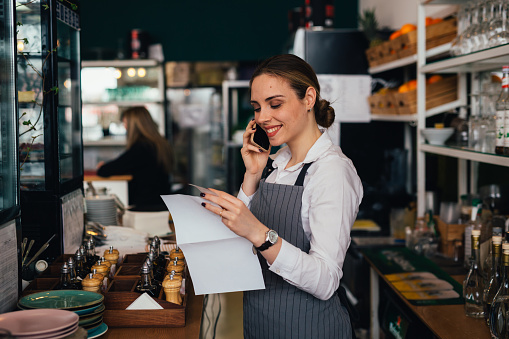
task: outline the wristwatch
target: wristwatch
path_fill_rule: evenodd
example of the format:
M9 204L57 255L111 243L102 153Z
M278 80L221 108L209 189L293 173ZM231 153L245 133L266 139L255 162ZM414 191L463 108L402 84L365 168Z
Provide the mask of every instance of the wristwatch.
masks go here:
M270 230L266 232L266 238L264 243L260 246L254 248L258 251L263 251L269 248L275 244L277 244L276 243L278 239L278 235L276 231L274 230Z

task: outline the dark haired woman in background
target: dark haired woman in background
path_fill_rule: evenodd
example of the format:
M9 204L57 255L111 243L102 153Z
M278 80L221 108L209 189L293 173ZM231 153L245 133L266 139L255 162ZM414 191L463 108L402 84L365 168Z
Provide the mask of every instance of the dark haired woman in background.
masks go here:
M166 139L160 135L157 125L153 120L148 110L144 107L132 107L122 113L121 118L127 131L127 150L116 159L106 163L101 162L98 166L97 175L104 177L115 175L132 175L132 179L128 184L128 204L134 206L133 211L166 211L167 209L159 195L171 194L170 174L173 166L172 150Z
M217 196L202 194L204 198L220 206L203 202L204 207L220 216L224 224L237 234L249 240L258 251L266 288L262 290L244 292L244 338L349 338L353 335L347 311L335 294L343 274L342 267L350 241L350 232L363 196L361 182L352 163L332 141L324 129L331 126L336 115L329 102L320 98L320 88L316 75L310 65L294 55L279 55L264 61L255 71L250 83L252 104L256 117L247 126L241 151L246 171L238 198L217 190ZM256 123L265 131L272 146L287 145L269 158L269 152L262 151L249 142L256 128Z

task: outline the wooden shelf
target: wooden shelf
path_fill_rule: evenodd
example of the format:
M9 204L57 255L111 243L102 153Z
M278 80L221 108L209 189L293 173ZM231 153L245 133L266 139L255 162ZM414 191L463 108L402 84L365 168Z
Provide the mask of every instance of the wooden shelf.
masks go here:
M377 66L368 68L368 72L371 74L374 74L406 66L414 64L417 62L417 54L415 54L410 56L390 62ZM442 55L447 55L451 47L451 42L443 45L432 48L426 51L426 58L436 57Z

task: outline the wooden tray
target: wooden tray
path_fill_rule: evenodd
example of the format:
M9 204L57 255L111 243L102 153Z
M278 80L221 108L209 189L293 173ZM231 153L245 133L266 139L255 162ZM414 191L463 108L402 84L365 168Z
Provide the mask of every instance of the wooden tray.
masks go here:
M119 280L114 280L105 294L105 305L106 309L103 315L104 322L111 327L182 327L186 325L187 297L187 293L182 296L183 304L181 305L174 304L166 301L163 289L162 288L158 298L153 299L164 309L154 310L127 310L125 309L141 295L134 291L137 283L139 279L121 279ZM189 291L189 279L185 279L186 291Z

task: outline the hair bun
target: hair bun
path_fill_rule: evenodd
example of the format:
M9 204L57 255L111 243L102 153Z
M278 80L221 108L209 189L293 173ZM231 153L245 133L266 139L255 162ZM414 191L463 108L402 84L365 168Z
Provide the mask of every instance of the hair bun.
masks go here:
M335 113L334 109L327 100L324 99L320 99L317 106L318 108L319 109L315 111L315 118L318 124L319 125L326 128L330 127L333 123L335 119Z

